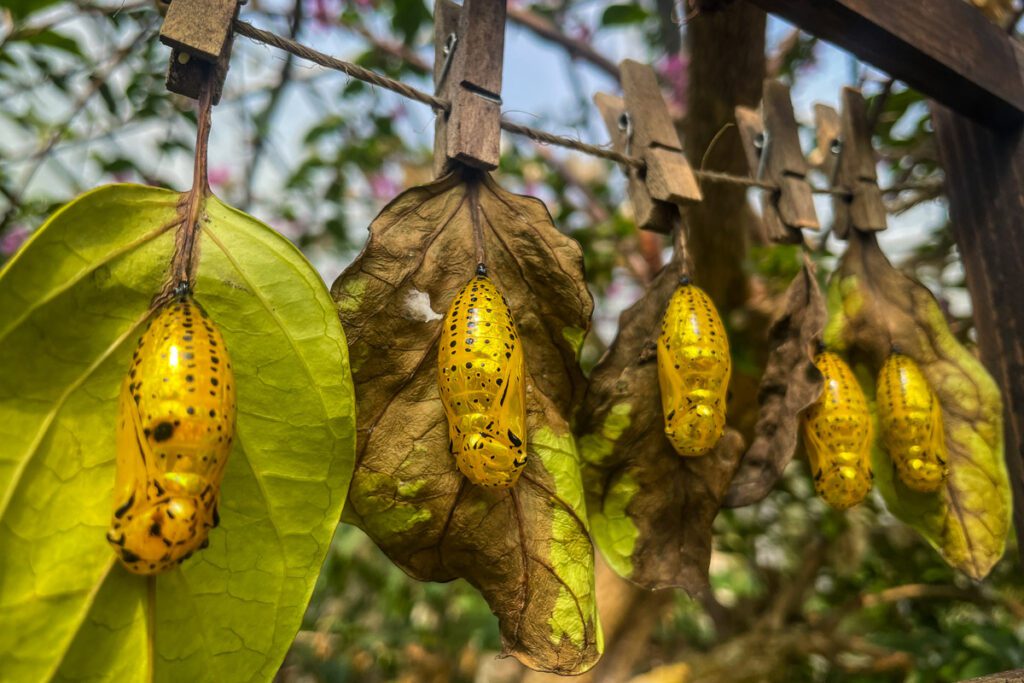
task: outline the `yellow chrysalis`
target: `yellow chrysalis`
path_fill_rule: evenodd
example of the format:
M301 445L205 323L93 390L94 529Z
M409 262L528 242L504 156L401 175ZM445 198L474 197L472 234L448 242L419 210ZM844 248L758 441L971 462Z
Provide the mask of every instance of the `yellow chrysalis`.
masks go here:
M923 492L933 492L939 488L946 476L948 457L945 440L941 408L935 395L917 365L910 357L894 352L887 359L880 371L877 384L877 406L882 442L894 464L900 480L911 489Z
M521 343L506 300L486 275L486 269L480 265L476 276L456 296L444 319L438 353L438 382L449 425L450 447L460 471L475 485L504 488L514 485L527 461L524 365Z
M670 300L663 319L658 344L658 373L665 423L665 433L677 452L684 456L700 456L711 450L722 436L725 426L727 393L731 372L731 361L728 338L718 312L707 294L684 278Z
M140 340L121 390L117 432L117 471L114 496L114 511L107 537L124 567L137 574L157 574L174 566L208 545L208 531L219 523L217 507L222 476L231 447L235 423L235 391L233 373L221 333L201 306L186 293L177 296L156 313Z
M866 399L849 366L838 356L828 351L816 355L815 364L824 377L824 388L818 400L808 408L803 417L804 440L817 492L832 507L842 510L857 504L865 498L872 486L873 475L870 458L872 435L872 423Z

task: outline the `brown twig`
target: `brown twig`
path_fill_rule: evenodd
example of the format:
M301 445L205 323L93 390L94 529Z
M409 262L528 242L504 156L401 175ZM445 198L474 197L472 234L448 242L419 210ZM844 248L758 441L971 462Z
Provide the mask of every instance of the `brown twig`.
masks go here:
M215 87L214 67L207 68L199 99L195 155L192 187L179 204L180 223L177 230L175 250L171 265L172 278L158 297L158 302L170 297L177 288L192 288L194 284L201 222L206 200L211 194L208 177L208 154L213 95Z
M236 33L254 40L289 52L301 58L344 73L352 77L392 91L411 100L417 101L442 111L450 111L450 105L446 100L439 98L355 64L333 57L292 40L258 28L246 22L235 20L234 27Z
M531 10L509 6L507 10L507 16L509 20L528 29L538 36L561 46L574 58L582 59L597 67L617 82L619 78L619 71L617 65L588 44L565 35L560 29L547 19Z
M406 98L428 105L438 111L447 112L451 111L451 104L446 100L360 66L325 54L288 38L259 29L245 22L235 21L235 30L239 34L294 54L299 57L341 72L355 78L392 91ZM624 166L639 169L645 168L645 162L640 158L623 154L607 148L586 143L576 139L557 135L502 119L500 126L503 130L545 144L551 144L612 161ZM709 170L699 170L694 173L700 180L773 190L778 189L776 185L745 176ZM848 195L847 191L841 189L812 187L812 193L827 195Z
M394 41L387 40L373 33L362 23L342 23L341 25L351 30L362 37L377 50L388 54L400 60L417 72L423 74L429 74L432 70L432 66L424 60L418 53L401 43Z
M263 110L254 117L254 137L252 141L252 153L249 167L249 171L246 175L244 201L246 208L251 204L256 172L264 150L270 124L278 107L283 100L283 95L292 76L294 67L295 55L289 52L284 60L276 86L272 88L268 101ZM304 0L296 0L291 20L290 31L290 38L295 41L302 25Z
M123 63L136 47L151 35L152 22L150 22L130 41L113 54L104 68L91 76L89 87L76 98L70 112L45 142L29 158L31 165L21 178L21 189L7 193L11 200L11 205L0 222L0 230L4 229L17 211L31 182L52 150L66 133L69 126L87 106L116 69Z
M768 58L766 66L766 72L768 76L774 78L778 77L786 60L787 55L791 51L798 45L801 33L799 28L794 28L779 42L777 47L773 54Z
M869 133L874 131L883 112L895 82L894 78L890 77L884 82L882 90L877 96L869 113L868 118L867 126Z
M858 595L820 618L811 617L808 621L820 632L833 632L845 618L864 609L905 600L936 599L947 600L976 601L980 599L990 602L1000 602L991 596L982 595L978 590L961 588L956 586L940 584L905 584L877 592Z

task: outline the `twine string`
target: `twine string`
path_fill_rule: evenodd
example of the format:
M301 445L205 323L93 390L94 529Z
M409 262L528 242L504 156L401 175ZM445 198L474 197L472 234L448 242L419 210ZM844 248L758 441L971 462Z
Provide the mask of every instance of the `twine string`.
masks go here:
M344 73L351 77L391 91L403 97L427 105L436 111L449 113L452 107L449 101L350 62L333 57L283 36L260 29L247 22L237 20L233 23L235 32L252 40L277 48L324 67ZM606 147L593 145L574 138L558 135L502 119L499 127L512 134L522 136L542 144L554 145L614 162L625 167L640 170L646 167L645 160L628 153L621 153ZM759 179L718 171L699 169L693 172L699 180L745 187L754 187L770 191L779 191L779 186ZM816 187L812 185L810 190L815 194L848 197L852 194L846 189ZM887 189L882 192L915 189L915 185Z

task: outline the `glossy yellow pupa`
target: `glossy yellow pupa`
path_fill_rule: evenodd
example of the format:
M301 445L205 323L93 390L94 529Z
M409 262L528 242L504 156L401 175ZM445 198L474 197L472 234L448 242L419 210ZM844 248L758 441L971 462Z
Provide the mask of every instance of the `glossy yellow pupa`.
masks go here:
M829 505L840 510L849 508L863 500L871 489L873 481L870 454L872 439L872 422L866 399L849 366L836 353L822 352L815 357L815 364L824 377L824 386L820 398L807 409L803 417L803 434L816 491Z
M662 321L657 353L659 382L667 437L679 455L700 456L712 449L721 437L725 429L727 393L731 372L731 360L728 339L720 317L713 303L706 293L683 278L671 298Z
M486 268L480 265L475 276L455 297L444 319L438 352L438 383L449 426L450 447L460 471L475 485L508 489L515 484L527 460L527 446L523 350L517 330L506 300L487 276Z
M121 390L117 430L117 470L114 495L114 511L107 537L122 563L131 573L157 574L175 566L208 545L208 531L219 523L218 504L220 485L233 439L235 423L235 385L231 363L220 330L188 292L179 294L157 311L139 342Z
M948 459L940 404L916 363L908 356L893 351L882 367L877 380L877 406L881 441L893 462L899 479L909 488L923 492L935 492L946 478Z

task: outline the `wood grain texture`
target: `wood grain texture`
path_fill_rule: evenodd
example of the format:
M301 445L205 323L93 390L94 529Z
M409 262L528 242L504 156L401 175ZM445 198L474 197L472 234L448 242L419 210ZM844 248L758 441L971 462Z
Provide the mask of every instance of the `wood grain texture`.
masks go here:
M689 163L683 153L680 140L652 67L632 60L623 60L620 64L620 71L625 109L631 120L633 132L632 145L633 153L642 157L647 164L644 179L648 192L656 200L678 204L701 201L701 192Z
M801 151L796 121L789 95L789 89L781 83L768 79L764 83L761 111L742 106L735 107L735 119L751 176L774 184L779 189L761 191L761 214L765 235L774 243L797 244L803 240L801 228L819 229L810 186L806 179L809 164Z
M808 158L811 165L821 171L831 182L837 169L838 155L835 150L841 136L841 126L839 114L834 108L819 103L814 105L816 133L816 146Z
M1004 127L1024 122L1024 83L1019 70L1012 38L963 0L814 0L750 0L757 6L789 21L821 38L834 43L951 108L978 121Z
M1019 293L1024 278L1024 162L1024 130L1000 131L982 125L939 104L932 103L931 110L941 162L945 170L953 234L961 254L973 305L973 315L983 362L998 382L1004 399L1006 456L1014 500L1014 519L1019 548L1024 556L1024 394L1024 298Z
M866 101L860 92L851 88L844 88L842 94L842 112L840 116L840 135L841 145L834 185L849 191L851 196L835 196L833 200L834 219L834 231L837 237L846 239L851 227L864 232L873 232L885 230L887 226L887 211L877 182L876 159L868 122Z
M772 78L764 82L762 106L762 116L767 134L765 149L764 176L779 186L780 190L773 199L782 222L789 227L805 229L818 229L820 225L817 218L810 186L806 179L809 165L801 149L797 125L788 87Z
M678 221L678 211L674 205L654 200L649 193L644 180L638 170L630 167L625 170L628 180L627 191L633 208L635 224L641 229L668 234ZM625 103L621 98L602 92L594 94L594 101L600 113L611 138L612 146L615 151L626 152L626 135L619 125L622 115L625 111Z
M685 38L690 60L686 119L683 123L684 146L698 167L745 175L748 169L739 137L730 125L737 105L756 107L761 98L765 67L765 13L749 3L701 0L691 4L700 12L687 22ZM689 228L688 243L693 263L692 279L709 294L726 318L734 308L745 306L748 295L747 275L742 266L750 237L762 242L761 223L746 198L746 188L719 183L706 183L702 185L704 201L686 207L684 219ZM751 406L757 379L752 379L750 390ZM734 388L737 400L741 402L743 393Z
M743 148L751 177L761 179L764 168L761 163L765 134L764 122L760 113L748 107L738 106L735 110L736 125ZM777 243L798 243L803 239L799 229L787 227L783 221L775 204L773 191L761 191L761 217L764 233L768 240Z
M438 3L435 18L435 83L438 87L438 95L451 101L451 110L447 116L438 116L435 138L435 174L439 174L454 161L480 169L491 170L497 167L500 156L500 105L506 8L504 0L465 0L461 8L448 0ZM458 36L446 75L442 71L446 56L443 51L447 36L453 32ZM436 82L443 75L443 83Z
M210 77L214 78L213 104L219 104L224 82L229 67L233 41L232 25L240 6L238 0L218 0L210 2L203 0L176 0L169 8L159 36L162 42L172 47L166 82L169 91L194 99L199 99L203 83Z
M210 63L217 62L222 55L230 37L232 22L237 13L238 4L237 0L176 0L169 5L161 30L160 39L164 44Z

